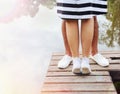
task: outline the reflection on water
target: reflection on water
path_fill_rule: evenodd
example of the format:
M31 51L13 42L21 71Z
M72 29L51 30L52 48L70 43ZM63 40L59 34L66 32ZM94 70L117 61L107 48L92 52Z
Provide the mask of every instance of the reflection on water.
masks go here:
M104 43L109 47L113 47L116 42L120 47L120 0L109 0L108 5L108 12L106 16L107 20L110 21L109 24L104 23L104 26L109 28L106 29L106 34L105 35L101 34L100 39L101 42Z

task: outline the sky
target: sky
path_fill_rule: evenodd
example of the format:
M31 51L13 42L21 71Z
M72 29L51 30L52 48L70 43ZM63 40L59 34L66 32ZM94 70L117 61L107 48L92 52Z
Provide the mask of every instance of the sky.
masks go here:
M10 15L8 14L11 13L14 9L15 6L17 2L16 1L18 0L0 0L0 18Z

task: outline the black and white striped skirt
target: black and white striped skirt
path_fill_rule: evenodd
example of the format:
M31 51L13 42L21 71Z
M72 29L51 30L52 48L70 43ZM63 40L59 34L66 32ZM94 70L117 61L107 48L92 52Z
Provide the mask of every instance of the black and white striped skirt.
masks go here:
M97 15L106 14L107 12L107 0L57 0L57 12L59 17L63 19L87 19Z

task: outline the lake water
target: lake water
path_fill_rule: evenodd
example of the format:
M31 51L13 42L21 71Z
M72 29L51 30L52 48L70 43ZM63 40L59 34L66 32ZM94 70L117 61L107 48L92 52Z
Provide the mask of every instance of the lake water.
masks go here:
M40 5L40 9L36 16L33 18L26 16L19 18L18 18L11 22L7 23L0 23L0 74L0 94L40 94L40 89L46 73L51 58L52 52L64 52L64 47L61 32L61 19L59 18L58 17L56 13L56 8L51 10L45 7L41 6ZM114 47L108 47L104 44L99 44L99 51L112 50L119 50L120 52L120 47L116 42ZM99 16L98 19L100 24L105 23L103 22L108 22L103 16ZM100 32L104 33L104 28L100 27Z

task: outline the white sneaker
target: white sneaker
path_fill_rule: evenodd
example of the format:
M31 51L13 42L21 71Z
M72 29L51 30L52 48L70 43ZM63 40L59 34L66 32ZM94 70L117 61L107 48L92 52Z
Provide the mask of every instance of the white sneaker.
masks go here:
M109 61L104 57L100 54L99 53L93 56L91 56L89 57L95 61L95 62L101 66L106 67L104 66L109 66Z
M58 68L62 68L63 69L68 67L72 61L72 57L71 57L67 55L63 56L63 57L58 63Z
M76 74L79 73L80 73L81 61L79 57L75 57L77 58L73 58L73 65L72 72Z
M91 70L89 62L89 58L85 57L83 57L81 63L81 70L82 74L90 74L91 72Z

